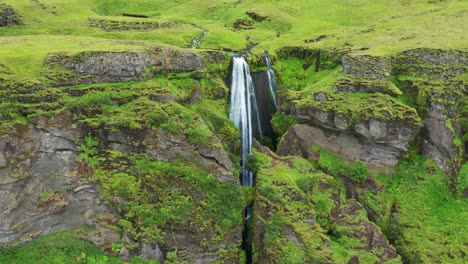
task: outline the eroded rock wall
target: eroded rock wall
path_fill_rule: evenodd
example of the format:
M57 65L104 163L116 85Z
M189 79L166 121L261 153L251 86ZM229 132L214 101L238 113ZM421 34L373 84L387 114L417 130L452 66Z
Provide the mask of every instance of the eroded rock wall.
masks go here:
M71 116L61 115L53 119L41 118L34 124L14 126L14 130L0 137L0 201L0 247L19 242L27 242L38 236L62 230L67 230L90 224L95 224L97 215L111 211L108 207L99 202L96 186L88 179L91 172L87 166L78 160L79 150L76 141L79 137L80 131L71 128Z

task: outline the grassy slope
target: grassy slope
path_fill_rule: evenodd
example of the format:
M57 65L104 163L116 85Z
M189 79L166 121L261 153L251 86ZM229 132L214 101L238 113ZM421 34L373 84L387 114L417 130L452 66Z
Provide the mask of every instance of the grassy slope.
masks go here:
M124 263L122 260L114 256L108 255L88 241L81 240L77 232L60 232L40 238L32 243L17 250L6 250L0 252L0 263L19 264L37 264L35 263L60 264L66 263L73 264L117 264ZM160 262L156 261L146 260L136 257L129 263L138 264L155 264Z
M257 54L267 50L273 52L280 47L288 45L334 48L340 48L349 43L355 52L375 54L389 54L416 47L444 48L466 49L468 37L464 28L468 21L467 11L468 1L441 1L433 3L426 1L364 1L360 0L334 1L319 0L267 1L228 1L180 0L175 3L159 0L71 0L67 1L55 0L34 1L30 0L2 0L7 4L16 8L22 17L24 25L0 29L0 62L22 77L38 72L39 64L45 53L56 51L71 51L113 49L133 49L143 43L157 43L182 47L186 47L203 31L190 25L195 24L210 31L202 42L201 48L242 50L248 45L245 37L250 36L250 41L259 45L252 51ZM180 22L176 27L143 32L130 31L106 32L89 26L88 18L96 18L120 21L139 21ZM255 11L270 18L262 22L253 21L256 26L255 30L234 30L232 26L237 18L251 20L244 12ZM148 19L124 17L120 15L124 13L148 15ZM319 42L306 44L303 40L316 38L321 35L328 36ZM122 42L117 40L132 40L133 42ZM75 41L78 35L80 41ZM6 78L4 73L0 77Z

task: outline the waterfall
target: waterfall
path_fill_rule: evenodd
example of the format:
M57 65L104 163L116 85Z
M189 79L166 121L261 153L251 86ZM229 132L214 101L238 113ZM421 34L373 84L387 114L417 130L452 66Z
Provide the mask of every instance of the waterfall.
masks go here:
M272 68L272 62L267 52L265 52L262 56L264 59L267 65L268 84L269 88L270 95L276 110L278 109L278 106L276 94L277 90L276 75L273 69Z
M253 173L246 169L247 155L252 153L252 141L255 136L262 136L261 130L260 121L254 87L247 62L245 60L242 56L235 55L233 58L232 71L231 94L229 117L241 132L241 163L242 167L241 176L241 184L244 186L248 186L252 187L254 183L253 178Z

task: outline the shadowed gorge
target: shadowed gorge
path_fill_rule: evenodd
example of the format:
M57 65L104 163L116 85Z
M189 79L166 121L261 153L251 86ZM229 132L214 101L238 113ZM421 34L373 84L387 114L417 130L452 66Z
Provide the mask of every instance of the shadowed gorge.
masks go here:
M427 1L309 0L276 1L272 0L178 0L0 0L0 263L104 264L123 263L138 264L339 263L348 264L443 263L467 263L468 173L468 35L466 31L468 3L462 0Z

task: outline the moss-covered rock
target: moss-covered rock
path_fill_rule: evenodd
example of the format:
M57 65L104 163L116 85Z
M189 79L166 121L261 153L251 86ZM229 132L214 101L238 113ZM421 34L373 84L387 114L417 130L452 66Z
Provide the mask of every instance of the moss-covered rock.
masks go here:
M395 250L389 244L378 228L367 219L366 213L362 206L353 200L346 201L339 182L331 176L319 172L306 160L296 157L290 157L280 158L271 154L266 155L255 153L262 156L263 163L258 172L252 223L254 254L254 263L346 263L354 257L365 263L379 263L390 260L400 262ZM351 206L354 210L346 210Z
M380 57L375 57L367 55L346 55L342 57L343 71L343 75L350 75L366 79L375 80L389 80L390 76L392 72L392 66L390 58Z
M44 63L50 67L55 67L62 68L76 74L78 78L72 76L65 79L62 79L53 72L49 78L52 83L56 85L72 85L105 82L139 81L146 77L151 77L161 71L174 72L187 72L201 70L204 68L203 58L199 55L194 53L181 51L168 48L155 48L150 51L144 52L86 52L75 55L55 54L51 54Z
M432 158L445 173L452 175L453 189L456 189L457 176L464 159L466 139L464 139L463 125L465 120L463 103L466 99L468 86L466 80L463 76L467 74L468 52L452 50L447 51L426 49L415 49L403 53L395 58L394 63L398 73L396 77L424 120L424 127L421 134L422 138L421 146L423 155Z
M352 93L359 92L370 93L374 93L378 92L390 95L395 97L402 94L400 90L392 83L388 81L374 80L363 79L350 76L345 76L338 81L335 85L334 90L335 93L344 92Z
M21 19L16 10L9 6L3 3L0 3L0 27L3 26L10 26L17 25L21 24Z

